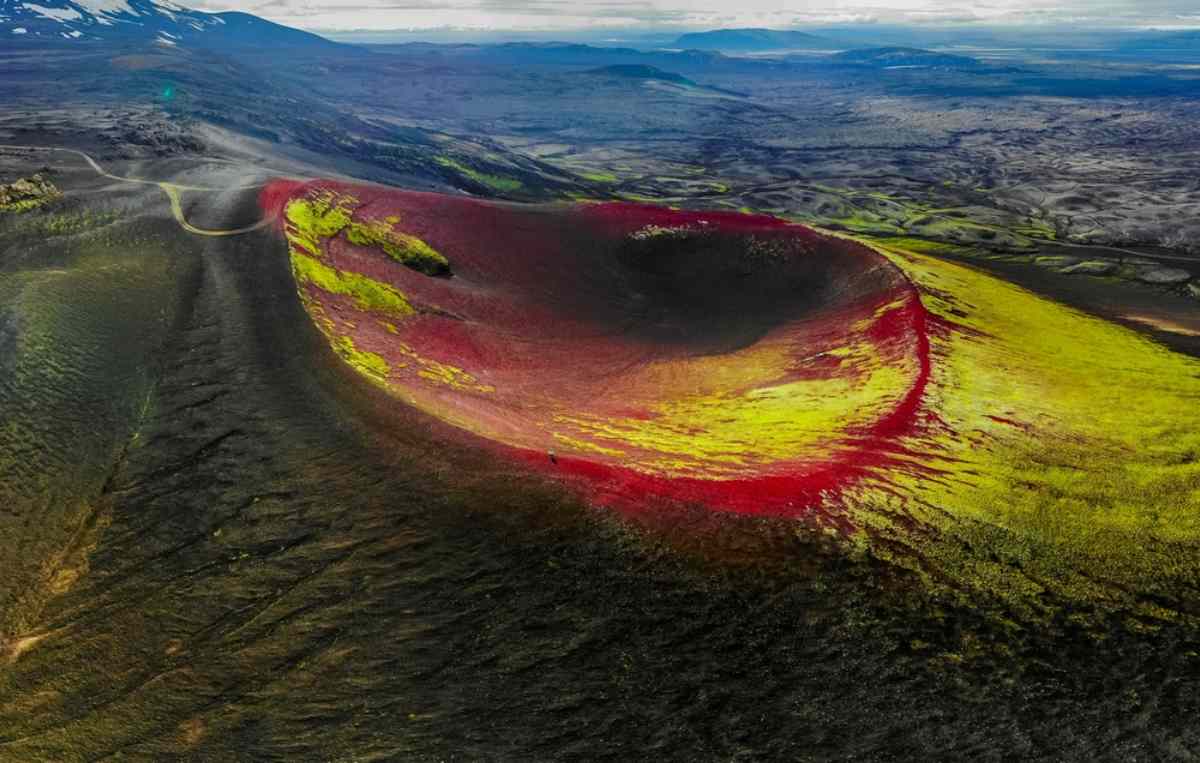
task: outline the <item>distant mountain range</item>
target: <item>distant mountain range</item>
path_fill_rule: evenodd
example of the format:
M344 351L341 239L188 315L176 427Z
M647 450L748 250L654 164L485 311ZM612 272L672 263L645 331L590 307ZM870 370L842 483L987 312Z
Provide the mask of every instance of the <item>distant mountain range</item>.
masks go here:
M1180 31L1147 31L1125 36L1119 43L1119 48L1123 50L1168 51L1194 51L1200 49L1200 30L1184 30Z
M804 32L787 30L774 30L762 28L738 28L736 29L721 29L681 35L673 42L673 47L686 49L734 51L745 52L798 49L827 49L841 47L832 41L822 37Z
M877 68L928 67L967 69L982 67L981 62L973 58L908 47L881 47L845 51L834 55L830 58L834 63Z
M238 12L206 13L189 9L168 0L39 0L35 2L20 0L0 0L0 43L6 46L28 42L87 43L91 42L126 43L147 42L166 47L185 46L210 48L260 46L264 47L335 46L340 45L319 36L270 22L252 15Z
M855 53L835 59L840 63L870 66L918 66L967 67L972 59L920 49L965 44L987 47L1053 46L1058 39L1035 31L1000 33L989 29L939 30L933 28L867 25L820 28L817 34L796 30L760 28L726 28L683 34L664 44L665 37L626 49L561 41L506 43L433 45L425 42L372 46L396 50L430 49L449 56L467 55L487 49L489 58L517 63L588 64L614 58L644 59L665 47L686 50L692 66L712 65L721 53L753 53L799 51L849 51ZM137 44L204 49L237 48L268 56L272 50L314 48L352 50L356 47L240 12L209 13L190 9L169 0L0 0L0 44L7 46L33 43L63 45L86 43ZM1200 30L1089 33L1071 43L1138 53L1200 52Z
M573 43L551 42L497 44L460 44L444 45L425 43L363 46L359 49L407 58L424 66L436 61L451 65L471 61L488 66L521 66L555 68L586 67L590 69L614 66L621 67L605 73L615 77L670 80L671 73L688 76L701 76L717 71L760 71L763 64L759 61L726 56L716 51L671 51L660 49L641 50L632 48L591 46ZM650 69L662 70L659 76L644 76L652 73Z
M679 74L662 70L654 66L637 64L617 64L589 70L583 73L623 79L664 81L686 86L698 86L695 82Z

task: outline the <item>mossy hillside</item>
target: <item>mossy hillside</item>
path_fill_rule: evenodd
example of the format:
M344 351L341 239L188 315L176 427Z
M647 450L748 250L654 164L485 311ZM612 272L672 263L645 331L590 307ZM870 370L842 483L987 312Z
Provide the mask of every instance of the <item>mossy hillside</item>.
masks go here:
M406 318L417 312L403 293L391 285L361 273L340 269L323 260L329 240L341 236L355 246L378 248L394 261L426 275L441 276L450 274L449 260L419 238L395 229L399 216L362 220L353 219L359 203L355 197L330 191L320 191L288 203L285 211L287 236L292 267L302 300L335 351L346 363L373 382L387 386L392 369L387 360L379 354L359 349L351 336L346 334L326 312L314 289L350 298L357 309L370 313L395 331L394 324L386 321ZM468 374L451 366L439 364L408 350L407 354L419 363L421 378L456 387L486 389Z
M96 211L85 209L80 211L51 213L49 209L36 215L22 216L2 229L5 236L26 236L46 238L76 234L106 226L120 218L116 212L106 211Z
M324 256L324 247L328 240L343 234L348 242L358 246L379 248L393 260L416 271L433 276L446 276L451 274L450 262L443 255L418 237L395 229L400 218L394 216L383 219L355 220L354 215L359 203L355 197L330 191L315 192L305 198L290 200L285 209L286 224L285 231L293 254L319 258Z
M344 335L332 337L332 345L334 349L351 367L376 382L386 382L391 370L389 365L383 357L375 353L358 349L350 336Z
M35 209L48 203L49 199L25 199L23 200L0 204L0 211L9 212L26 212Z
M430 276L444 276L450 274L450 263L444 256L418 237L394 230L393 225L383 219L363 222L352 222L344 229L347 241L358 246L379 247L393 260L407 267Z
M760 209L798 221L873 236L910 236L967 244L977 244L1012 251L1029 251L1038 240L1056 240L1057 234L1052 222L1037 217L1016 217L999 213L984 206L945 206L932 199L923 201L878 191L860 190L811 183L793 187L802 205L765 206Z
M352 212L357 200L352 197L325 191L289 201L285 209L286 226L285 232L294 252L297 246L307 254L318 257L323 255L323 241L337 235L351 222Z
M929 393L940 423L911 449L937 477L894 475L892 490L862 494L854 516L875 552L927 576L932 584L950 580L959 591L987 594L1024 617L1039 617L1042 597L1078 602L1092 613L1123 612L1143 623L1179 618L1187 608L1172 605L1179 593L1200 583L1200 565L1193 552L1200 539L1200 434L1200 362L1156 344L1135 332L1072 309L974 269L888 244L879 248L920 287L927 308L949 329L935 340L934 375ZM935 531L918 541L907 529L914 522Z
M866 237L859 237L862 241L871 243L879 247L885 247L923 254L942 255L957 255L970 254L974 251L959 245L917 238L899 236L886 238Z
M293 252L291 258L294 273L299 285L310 284L330 293L350 297L359 309L403 318L414 314L415 310L402 293L390 285L358 273L343 271L328 266L313 257Z
M326 191L311 195L304 199L296 199L289 202L286 209L287 219L302 231L320 238L333 237L349 224L354 209L358 202L354 197Z
M607 172L585 172L581 173L581 177L592 182L606 184L614 184L619 182L619 178L614 174Z
M481 172L447 157L438 157L434 160L440 165L466 178L497 192L506 193L518 191L524 187L523 183L519 180Z

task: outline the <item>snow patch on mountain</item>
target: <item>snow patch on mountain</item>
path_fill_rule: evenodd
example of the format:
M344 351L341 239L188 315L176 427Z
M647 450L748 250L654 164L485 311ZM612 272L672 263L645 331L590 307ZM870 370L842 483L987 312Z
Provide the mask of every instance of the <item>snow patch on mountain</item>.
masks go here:
M82 19L83 15L78 10L69 7L61 8L50 8L30 3L25 3L24 7L44 17L53 19L62 23L68 21Z
M315 35L274 24L249 14L237 13L214 14L190 9L170 0L0 0L0 37L9 40L5 45L32 44L51 41L110 42L154 44L187 48L257 47L263 45L337 45ZM24 37L19 44L13 37Z
M139 15L138 11L125 0L71 0L73 5L94 15L101 14L109 15L114 14L124 14Z

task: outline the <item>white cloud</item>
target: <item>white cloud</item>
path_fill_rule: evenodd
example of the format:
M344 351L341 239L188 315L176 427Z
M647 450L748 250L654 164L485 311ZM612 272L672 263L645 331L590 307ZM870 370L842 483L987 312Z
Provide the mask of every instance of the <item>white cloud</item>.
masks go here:
M705 28L739 26L764 26L776 28L836 23L901 23L952 24L956 23L1033 24L1063 23L1103 26L1184 26L1197 21L1195 0L755 0L572 0L319 0L252 0L249 6L238 0L196 0L192 5L201 11L244 10L279 22L311 29L422 29L445 28L509 30L586 29L600 27L642 27Z

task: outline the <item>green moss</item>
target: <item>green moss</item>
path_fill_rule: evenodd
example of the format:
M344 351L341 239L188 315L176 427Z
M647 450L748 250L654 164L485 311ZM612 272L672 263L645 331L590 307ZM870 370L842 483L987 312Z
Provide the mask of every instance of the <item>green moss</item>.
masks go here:
M417 271L434 276L450 274L450 266L447 259L421 239L394 229L394 225L401 218L393 216L382 220L354 221L353 214L358 201L352 196L326 191L290 201L286 206L287 232L293 255L311 258L323 257L325 240L336 236L344 232L349 242L359 246L379 247L394 260Z
M361 246L378 246L390 257L401 264L424 274L434 276L449 275L451 271L449 262L443 255L419 238L393 229L392 225L386 221L370 221L368 222L351 222L346 229L346 236L350 243Z
M335 338L332 343L336 352L353 367L369 377L379 381L386 380L391 370L389 365L383 357L375 353L358 349L351 338L343 335Z
M1135 332L1062 305L973 268L898 247L892 239L879 249L919 287L924 308L955 330L931 337L935 363L931 383L939 418L947 433L922 446L935 455L927 465L945 473L936 481L917 474L899 476L893 484L909 494L903 520L939 528L910 546L920 549L913 569L995 597L1021 616L1036 617L1045 593L1091 604L1097 612L1124 609L1141 617L1165 622L1188 614L1152 596L1195 580L1194 549L1200 533L1200 431L1192 401L1200 387L1200 366L1194 358L1174 353ZM893 523L895 496L884 493L862 500L854 521L870 530L874 553L903 555L906 526ZM878 505L877 517L866 506Z
M435 161L442 166L453 170L463 176L499 192L512 192L523 188L523 184L518 180L501 176L484 173L464 165L452 159L445 157L436 157Z
M27 199L0 205L0 211L17 212L24 212L32 210L45 204L52 199L49 198L39 198L35 199Z
M5 230L6 235L20 236L27 235L47 237L76 234L115 222L119 216L113 212L96 212L85 210L80 212L52 214L48 213L23 217L9 226Z
M287 204L285 211L286 220L290 223L289 237L312 254L319 256L321 252L320 241L338 234L350 223L353 206L357 200L350 196L336 195L331 192L326 192L303 199L294 199Z
M331 293L351 297L358 308L365 311L380 312L400 317L404 317L413 314L414 310L403 294L390 285L357 273L341 271L327 266L316 259L293 251L291 256L293 268L298 284L308 283Z
M1050 240L1056 240L1057 236L1057 232L1053 225L1046 221L1038 219L1030 218L1028 224L1023 226L1016 226L1014 229L1016 233L1029 237Z
M614 183L618 182L618 177L610 173L598 172L592 172L590 173L582 173L581 176L585 179L593 182L604 183Z
M935 241L908 237L891 237L889 238L865 238L863 239L880 245L893 247L925 254L969 254L970 250L962 246Z

